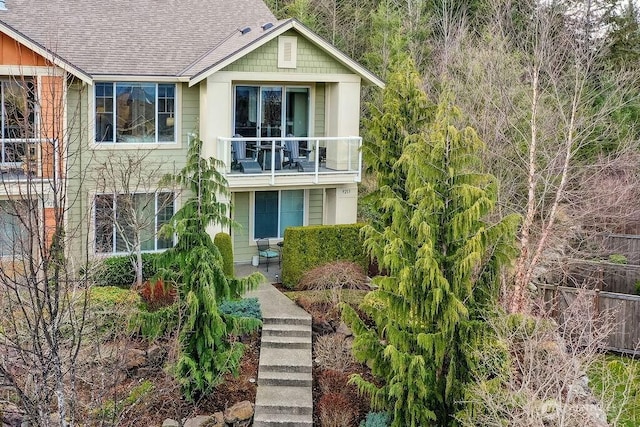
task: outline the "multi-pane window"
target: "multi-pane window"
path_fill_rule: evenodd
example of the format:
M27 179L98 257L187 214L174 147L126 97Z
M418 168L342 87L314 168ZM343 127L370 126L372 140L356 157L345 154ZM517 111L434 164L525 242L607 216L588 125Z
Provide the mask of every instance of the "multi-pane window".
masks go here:
M176 140L175 133L175 118L176 84L168 84L119 82L101 82L95 84L95 125L96 133L95 137L97 142L131 142L135 143L156 142L172 142Z
M281 191L267 191L255 193L254 228L254 238L283 238L286 227L303 225L304 217L304 190L283 190Z
M95 247L97 253L122 253L135 251L138 241L142 251L152 251L165 249L173 246L173 239L161 238L158 233L163 224L167 223L174 214L174 194L167 192L161 193L145 193L113 195L109 194L97 195L95 199Z
M29 214L29 210L26 203L22 201L18 201L0 200L0 257L17 255L23 252L25 248L28 248L28 234L23 223Z
M27 145L27 139L33 138L35 133L35 110L36 106L35 85L31 80L5 80L0 82L0 95L2 107L0 129L1 140L0 155L0 163L17 163L22 161L26 153Z

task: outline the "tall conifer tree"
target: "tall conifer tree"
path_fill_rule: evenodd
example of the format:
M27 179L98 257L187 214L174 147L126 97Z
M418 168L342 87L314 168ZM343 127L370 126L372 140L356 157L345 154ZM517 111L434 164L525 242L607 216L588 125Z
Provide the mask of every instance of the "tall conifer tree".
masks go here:
M176 246L166 251L163 256L164 264L169 267L177 266L178 270L165 269L165 277L172 279L177 283L180 302L184 308L184 318L180 326L179 340L181 345L181 351L175 368L175 372L186 398L192 400L209 391L223 381L223 375L229 372L236 373L244 348L240 342L231 342L228 337L256 329L260 324L259 320L229 316L218 311L218 305L222 300L239 297L248 289L257 285L263 277L259 272L245 278L234 278L225 275L222 257L206 229L213 224L229 225L231 221L227 216L227 205L217 199L221 195L229 195L226 181L219 171L223 165L214 158L205 159L201 156L202 140L194 138L190 144L185 167L178 174L165 177L165 185L177 185L189 191L189 197L171 220L162 230L165 235L178 237Z
M481 173L479 151L484 147L472 128L456 129L455 124L461 117L445 96L432 115L411 61L404 61L390 77L385 93L385 110L374 114L370 126L380 137L368 146L370 166L377 176L379 188L375 195L379 213L372 223L364 228L366 247L389 276L375 278L376 290L366 296L363 308L376 325L368 327L350 307L344 307L344 317L355 333L354 352L359 360L368 362L374 374L384 381L379 387L357 375L352 378L362 392L370 395L374 406L392 412L395 426L447 426L455 424L454 417L466 383L470 381L477 351L491 342L489 329L483 320L495 310L500 270L515 257L515 233L519 218L512 216L493 222L488 221L496 200L496 183L492 176Z

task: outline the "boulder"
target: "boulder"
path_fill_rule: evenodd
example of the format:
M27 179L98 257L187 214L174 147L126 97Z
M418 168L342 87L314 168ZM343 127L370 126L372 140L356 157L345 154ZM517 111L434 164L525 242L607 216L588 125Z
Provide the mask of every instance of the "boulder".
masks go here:
M152 345L147 349L146 354L148 364L154 367L161 367L165 360L167 356L167 352L166 348L156 345Z
M343 322L341 322L336 331L336 333L344 335L345 337L349 337L353 336L353 333L349 327Z
M184 427L204 427L217 426L220 425L216 423L214 424L211 423L212 420L215 421L212 415L199 415L192 418L187 419L185 423L184 422Z
M9 427L19 427L23 424L24 414L16 405L9 403L2 408L2 425Z
M253 417L254 413L254 406L252 402L246 401L242 401L225 410L224 413L224 420L226 424L232 427L247 427L251 425L251 421Z
M124 366L127 371L135 370L144 366L147 364L146 352L142 350L136 349L129 349L126 354L124 362Z
M163 421L162 427L179 427L179 425L178 421L168 418Z

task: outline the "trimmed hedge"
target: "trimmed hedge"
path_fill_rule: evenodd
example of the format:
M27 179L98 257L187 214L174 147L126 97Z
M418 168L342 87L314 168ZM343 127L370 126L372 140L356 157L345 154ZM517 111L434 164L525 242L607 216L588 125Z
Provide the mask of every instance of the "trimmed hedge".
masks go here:
M232 243L231 237L229 234L222 232L215 234L214 243L220 252L223 260L223 270L225 274L230 277L234 277L234 263Z
M101 286L115 286L127 289L131 287L135 282L135 271L133 266L132 259L135 255L124 255L122 256L112 256L101 261L94 274L94 280L96 285ZM146 280L154 276L157 271L155 264L156 259L162 254L159 253L142 253L143 272L143 279Z
M343 225L331 225L296 227L290 227L285 229L282 266L282 281L284 285L291 288L295 287L305 272L311 269L326 263L341 260L352 261L362 266L366 270L368 266L368 258L364 249L360 232L364 224L347 224Z

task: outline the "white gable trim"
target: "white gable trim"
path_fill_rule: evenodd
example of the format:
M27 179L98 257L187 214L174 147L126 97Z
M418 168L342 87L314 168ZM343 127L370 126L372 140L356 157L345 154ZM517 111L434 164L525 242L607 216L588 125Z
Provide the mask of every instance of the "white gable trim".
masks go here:
M295 19L289 19L272 31L232 54L210 67L191 77L189 82L189 86L193 86L201 81L260 47L291 29L295 29L299 33L328 54L368 82L384 89L385 83L371 72L326 41Z
M77 77L87 84L91 85L93 80L92 80L91 76L42 46L33 41L2 22L0 22L0 31L25 46L63 70Z

